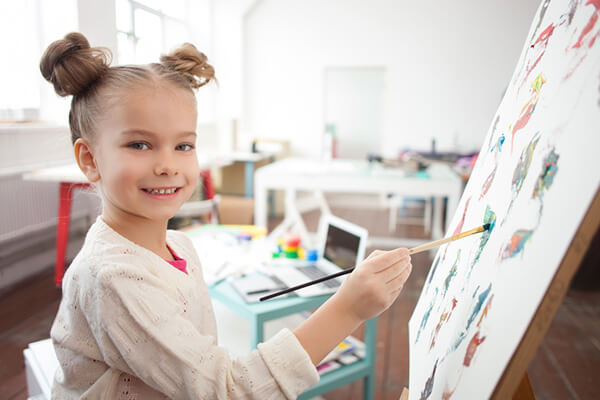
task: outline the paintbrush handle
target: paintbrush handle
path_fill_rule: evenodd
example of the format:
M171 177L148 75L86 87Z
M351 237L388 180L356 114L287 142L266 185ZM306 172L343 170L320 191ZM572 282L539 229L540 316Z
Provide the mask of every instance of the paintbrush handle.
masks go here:
M434 241L409 249L409 254L411 255L422 252L449 242L469 236L473 234L485 231L486 229L484 225L446 238ZM276 292L262 297L258 301L264 301L285 294L331 279L351 273L356 268L354 267L311 281Z
M409 249L409 253L410 255L422 252L449 242L457 240L476 233L482 232L486 229L482 226L445 238L423 244L419 246Z
M262 301L270 299L274 297L298 290L318 283L351 273L356 267L354 267L332 274L298 285L261 297L258 301Z

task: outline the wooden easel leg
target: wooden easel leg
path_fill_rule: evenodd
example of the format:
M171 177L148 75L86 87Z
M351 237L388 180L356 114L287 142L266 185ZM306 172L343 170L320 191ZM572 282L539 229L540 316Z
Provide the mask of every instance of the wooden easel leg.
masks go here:
M526 372L519 385L515 391L512 398L514 400L534 400L535 396L527 373Z

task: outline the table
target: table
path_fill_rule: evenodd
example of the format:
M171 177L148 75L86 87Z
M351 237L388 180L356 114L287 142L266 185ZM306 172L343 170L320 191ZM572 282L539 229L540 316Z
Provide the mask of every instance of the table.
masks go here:
M91 185L87 178L81 171L76 163L73 164L42 169L30 172L23 175L23 179L29 180L59 183L59 198L56 243L55 268L55 285L60 287L64 273L65 258L68 242L71 208L72 198L72 194L75 189L90 188Z
M361 160L337 159L326 161L304 158L286 158L263 167L257 170L254 177L255 199L254 219L255 225L267 227L267 195L269 190L285 190L285 215L298 214L295 204L297 191L349 193L390 194L409 197L434 198L432 238L437 239L442 238L444 231L444 222L442 218L442 206L444 198L448 200L445 227L447 227L460 199L463 187L460 177L446 165L432 165L427 171L426 175L413 173L403 168L387 167ZM407 238L397 239L370 237L370 243L384 245L396 245L399 240L405 245L418 245L423 241ZM322 201L321 211L327 211Z
M266 302L252 303L246 303L226 280L209 287L211 297L222 303L240 316L249 321L251 334L250 341L251 349L255 347L264 340L264 322L307 310L317 308L329 298L332 294L309 297L289 297L271 300ZM364 379L364 389L363 393L365 399L373 399L375 386L375 361L377 326L377 319L375 318L366 322L364 343L365 341L366 356L361 360L322 375L318 384L300 395L298 399L308 399L329 391L358 379ZM196 235L202 234L203 228L183 230L193 239Z

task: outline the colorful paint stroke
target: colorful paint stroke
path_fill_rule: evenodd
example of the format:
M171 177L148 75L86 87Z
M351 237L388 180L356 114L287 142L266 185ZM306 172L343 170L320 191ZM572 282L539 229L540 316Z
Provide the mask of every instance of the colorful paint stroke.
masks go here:
M493 137L494 138L496 131L497 125L499 121L500 117L500 115L497 115L494 121L491 134L490 135L487 147L489 148L491 145Z
M465 367L469 367L477 349L484 341L486 337L480 337L480 330L477 331L469 342L463 360L463 364ZM462 377L462 370L460 368L458 380L452 389L450 389L449 385L446 383L442 397L442 399L449 400L454 393ZM483 319L486 317L491 308L491 304L494 296L492 293L486 304L476 326L479 328ZM463 331L460 336L461 342L467 336ZM456 345L455 349L459 347ZM438 332L439 328L437 328Z
M544 192L548 190L551 186L553 182L555 176L558 171L558 167L557 165L559 156L553 147L550 152L544 159L542 165L542 171L538 177L534 186L532 194L532 198L538 198L542 199Z
M483 224L490 224L490 228L482 233L480 240L475 257L473 261L469 270L467 278L470 278L471 273L475 265L479 260L480 256L484 249L495 226L496 220L496 215L491 209L488 204L486 208L483 220Z
M464 340L466 336L466 332L465 331L461 331L456 339L454 343L449 349L447 353L448 354L451 352L456 351L460 346Z
M472 323L477 315L481 309L488 296L490 293L492 285L490 283L487 289L480 294L479 293L478 299L468 320L466 326L465 331L468 331Z
M445 293L446 294L452 280L456 275L457 273L457 267L460 261L461 249L458 249L457 255L455 261L452 266L444 282L442 296L445 297Z
M538 21L535 29L530 39L530 42L534 38L538 31L538 30L542 23L549 4L551 0L544 0L539 11L539 16L538 14L537 21ZM531 47L534 47L534 44L532 44Z
M522 152L516 167L513 173L512 183L511 187L512 193L512 198L507 210L502 225L505 222L511 210L515 200L521 189L530 167L534 152L540 138L540 132L538 131L534 136L526 148Z
M579 2L575 1L569 3L569 10L567 14L567 26L570 26L574 18L575 13L579 5Z
M499 154L502 150L502 146L505 141L505 136L506 135L502 134L501 135L492 147L491 146L490 152L492 152L497 151Z
M453 395L456 388L454 390L450 390L450 389L446 387L442 395L442 400L449 400L452 396Z
M471 198L470 196L466 201L465 204L461 219L459 221L453 233L453 235L455 235L462 232L463 227L464 223ZM447 244L445 248L441 259L443 261L445 261L446 254L451 244Z
M537 66L545 54L550 38L554 34L555 27L553 23L551 23L543 30L533 44L531 44L528 50L532 55L527 64L523 78L520 83L518 87L522 87L525 82L529 79L529 76Z
M480 332L478 330L468 344L463 363L464 366L469 367L473 357L477 349L485 340L486 336L479 337Z
M483 183L479 199L480 200L486 195L494 179L497 169L497 164L492 171Z
M429 317L433 308L438 291L438 288L435 289L436 292L432 299L432 300L427 310L424 314L422 318L421 323L417 332L417 336L415 340L415 345L419 340L420 336L423 330L427 324Z
M421 393L420 400L425 400L429 398L432 393L435 375L437 369L438 361L436 360L432 373L428 379L426 381L425 386L422 392Z
M464 329L458 335L454 343L448 350L446 354L457 350L467 336L468 331L473 321L481 309L491 290L491 282L487 289L479 295L472 312L470 316ZM476 294L479 289L479 285L475 290L473 297L474 299L476 296Z
M518 194L522 187L524 181L529 169L532 160L533 154L538 143L540 138L540 132L537 132L528 145L522 152L517 165L513 173L512 184L512 189L513 193Z
M591 5L594 9L586 24L578 35L577 40L574 44L568 46L567 51L567 55L571 52L576 52L570 64L572 65L569 70L564 76L563 81L567 80L578 68L586 57L589 49L594 46L600 34L600 29L598 29L598 21L600 13L600 0L588 0L585 4L585 6Z
M461 219L460 220L454 231L453 235L455 235L461 232L462 231L466 215L471 197L469 197L466 201Z
M425 292L426 294L428 290L432 280L435 274L437 267L439 264L441 258L438 253L435 260L434 261L430 270L426 285Z
M452 300L452 305L450 311L446 311L442 313L434 331L432 332L432 336L431 343L429 349L431 350L434 346L436 342L438 334L443 324L447 322L450 318L458 302L458 301L454 296Z
M479 328L484 318L487 317L488 313L491 308L491 306L494 295L492 294L486 304L483 310L479 320L476 326Z
M594 27L598 21L599 14L600 10L600 0L588 0L584 5L591 5L594 7L594 11L591 16L586 25L582 30L578 38L577 42L573 44L572 48L580 48L586 45L588 48L592 47L598 35L598 33L593 34Z
M527 102L522 108L520 112L519 116L512 129L511 144L511 154L514 148L514 138L516 133L527 125L533 114L537 105L542 87L546 82L546 80L541 72L533 82L531 86L532 91L530 99Z
M507 244L506 243L501 251L500 257L502 261L507 259L512 258L523 251L526 243L530 240L532 236L534 231L525 229L520 229L513 233Z
M540 61L544 54L550 38L554 30L553 25L551 24L547 26L541 34L537 36L540 27L544 21L544 17L550 0L544 0L537 19L537 24L529 41L531 44L525 51L525 55L523 58L522 65L518 67L519 74L516 74L512 83L513 85L518 81L521 76L524 76L519 86L521 87L526 80L527 77ZM523 64L527 61L527 66L524 71Z

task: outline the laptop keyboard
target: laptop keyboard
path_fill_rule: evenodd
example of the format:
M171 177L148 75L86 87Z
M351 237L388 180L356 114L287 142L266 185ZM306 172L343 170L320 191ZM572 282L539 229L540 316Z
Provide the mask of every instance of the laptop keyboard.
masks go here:
M296 268L307 276L312 280L318 279L327 275L324 272L317 268L313 266L302 266ZM340 286L340 282L336 279L330 279L320 283L329 288L335 288Z

